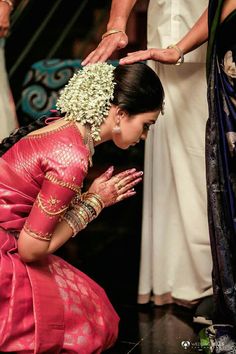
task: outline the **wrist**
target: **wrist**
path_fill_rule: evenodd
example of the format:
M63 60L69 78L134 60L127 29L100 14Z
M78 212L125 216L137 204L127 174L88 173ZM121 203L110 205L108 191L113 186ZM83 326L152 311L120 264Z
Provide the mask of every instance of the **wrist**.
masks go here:
M83 201L89 203L94 208L96 212L96 217L100 213L105 206L105 205L100 195L96 193L87 191L89 192L87 192L83 193L81 198L82 200Z
M105 32L102 36L102 40L107 37L114 34L121 33L125 34L126 35L125 31L122 30L117 28L113 28Z
M167 49L174 49L179 55L179 57L176 63L174 64L176 65L180 65L184 63L184 53L180 47L176 44L172 44L168 46Z
M104 203L102 199L98 194L94 193L87 192L82 194L81 199L73 203L71 208L65 213L62 219L69 225L73 233L72 237L76 236L78 232L84 229L87 225L90 222L96 218L104 207Z

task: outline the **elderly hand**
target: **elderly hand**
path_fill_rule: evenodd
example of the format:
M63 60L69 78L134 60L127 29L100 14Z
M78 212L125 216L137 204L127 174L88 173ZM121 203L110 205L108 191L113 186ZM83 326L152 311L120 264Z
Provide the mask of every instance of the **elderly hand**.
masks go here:
M0 38L5 37L6 37L9 29L10 23L10 19L11 7L6 2L0 1Z
M180 54L173 48L166 49L162 49L150 48L152 49L138 51L130 53L128 53L126 57L120 59L120 64L129 64L140 61L151 60L157 61L164 64L176 64L179 58L180 58Z
M143 171L137 171L133 168L122 172L112 176L114 169L112 166L107 171L97 178L93 182L88 191L90 193L95 193L99 195L102 199L104 203L105 207L112 205L120 201L132 196L136 194L135 189L134 191L134 186L138 184L142 179Z
M101 40L101 41L95 50L90 53L82 62L81 64L84 65L100 62L104 62L105 61L111 56L114 51L124 48L127 44L128 42L128 38L126 34L122 32L118 32L108 36Z

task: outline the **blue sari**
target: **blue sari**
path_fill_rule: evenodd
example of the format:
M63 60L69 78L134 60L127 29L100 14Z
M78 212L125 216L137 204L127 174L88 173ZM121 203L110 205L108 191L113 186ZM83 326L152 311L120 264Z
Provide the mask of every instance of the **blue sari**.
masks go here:
M220 24L220 18L223 2L223 0L209 0L209 34L207 60L207 70L208 92L209 116L206 132L206 164L207 174L208 208L209 227L213 260L213 284L216 315L216 323L223 323L236 326L236 69L235 65L236 61L236 11L234 11Z
M214 325L202 330L200 334L201 343L205 353L229 354L236 353L236 335L235 331L236 321L236 64L236 9L225 20L220 22L221 13L224 0L209 0L208 15L209 32L207 58L207 73L209 116L206 129L206 163L209 229L213 261L213 270L212 274L215 309Z

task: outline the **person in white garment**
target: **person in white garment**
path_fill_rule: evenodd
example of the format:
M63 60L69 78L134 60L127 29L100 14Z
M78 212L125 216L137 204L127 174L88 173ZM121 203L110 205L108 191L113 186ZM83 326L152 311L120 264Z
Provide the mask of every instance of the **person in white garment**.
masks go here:
M0 0L0 141L4 138L8 136L10 132L11 132L18 126L16 116L15 107L8 81L8 77L5 64L5 51L4 53L5 38L8 34L10 23L10 14L13 8L13 2L9 0L7 1Z
M211 323L210 309L212 293L212 261L208 228L207 213L204 146L206 120L208 116L205 73L205 48L204 46L185 56L182 65L163 65L155 61L149 61L149 65L157 71L163 83L165 91L165 110L164 115L150 133L145 145L145 161L142 236L141 261L140 270L138 303L143 304L148 303L151 299L157 305L161 305L173 303L189 307L200 305L196 312L195 321ZM166 48L171 45L170 51L178 51L178 48L172 46L191 28L208 4L207 0L194 1L190 0L150 0L148 10L148 48ZM106 60L114 50L125 47L129 41L125 32L127 20L136 0L113 0L107 30L98 46L82 63L83 65Z

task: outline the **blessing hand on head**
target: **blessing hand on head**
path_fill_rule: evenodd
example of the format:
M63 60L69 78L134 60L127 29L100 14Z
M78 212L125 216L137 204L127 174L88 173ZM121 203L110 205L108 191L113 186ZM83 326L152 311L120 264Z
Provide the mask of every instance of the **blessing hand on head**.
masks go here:
M136 169L129 169L117 174L112 176L114 169L112 166L107 171L97 178L93 182L88 191L90 193L95 193L99 195L102 199L104 203L105 207L112 205L136 194L135 189L134 191L134 186L141 182L143 173L142 171L136 171Z
M177 64L180 57L180 55L176 49L172 47L173 48L159 49L155 48L151 48L146 50L142 50L130 53L128 53L126 57L120 59L119 63L122 64L130 64L141 61L152 60L157 61L164 64Z
M126 46L128 42L128 38L126 34L122 31L118 32L114 32L112 35L106 36L103 38L95 50L90 53L82 62L81 64L84 66L88 64L91 64L99 62L103 62L107 60L112 54L115 51L125 47Z

